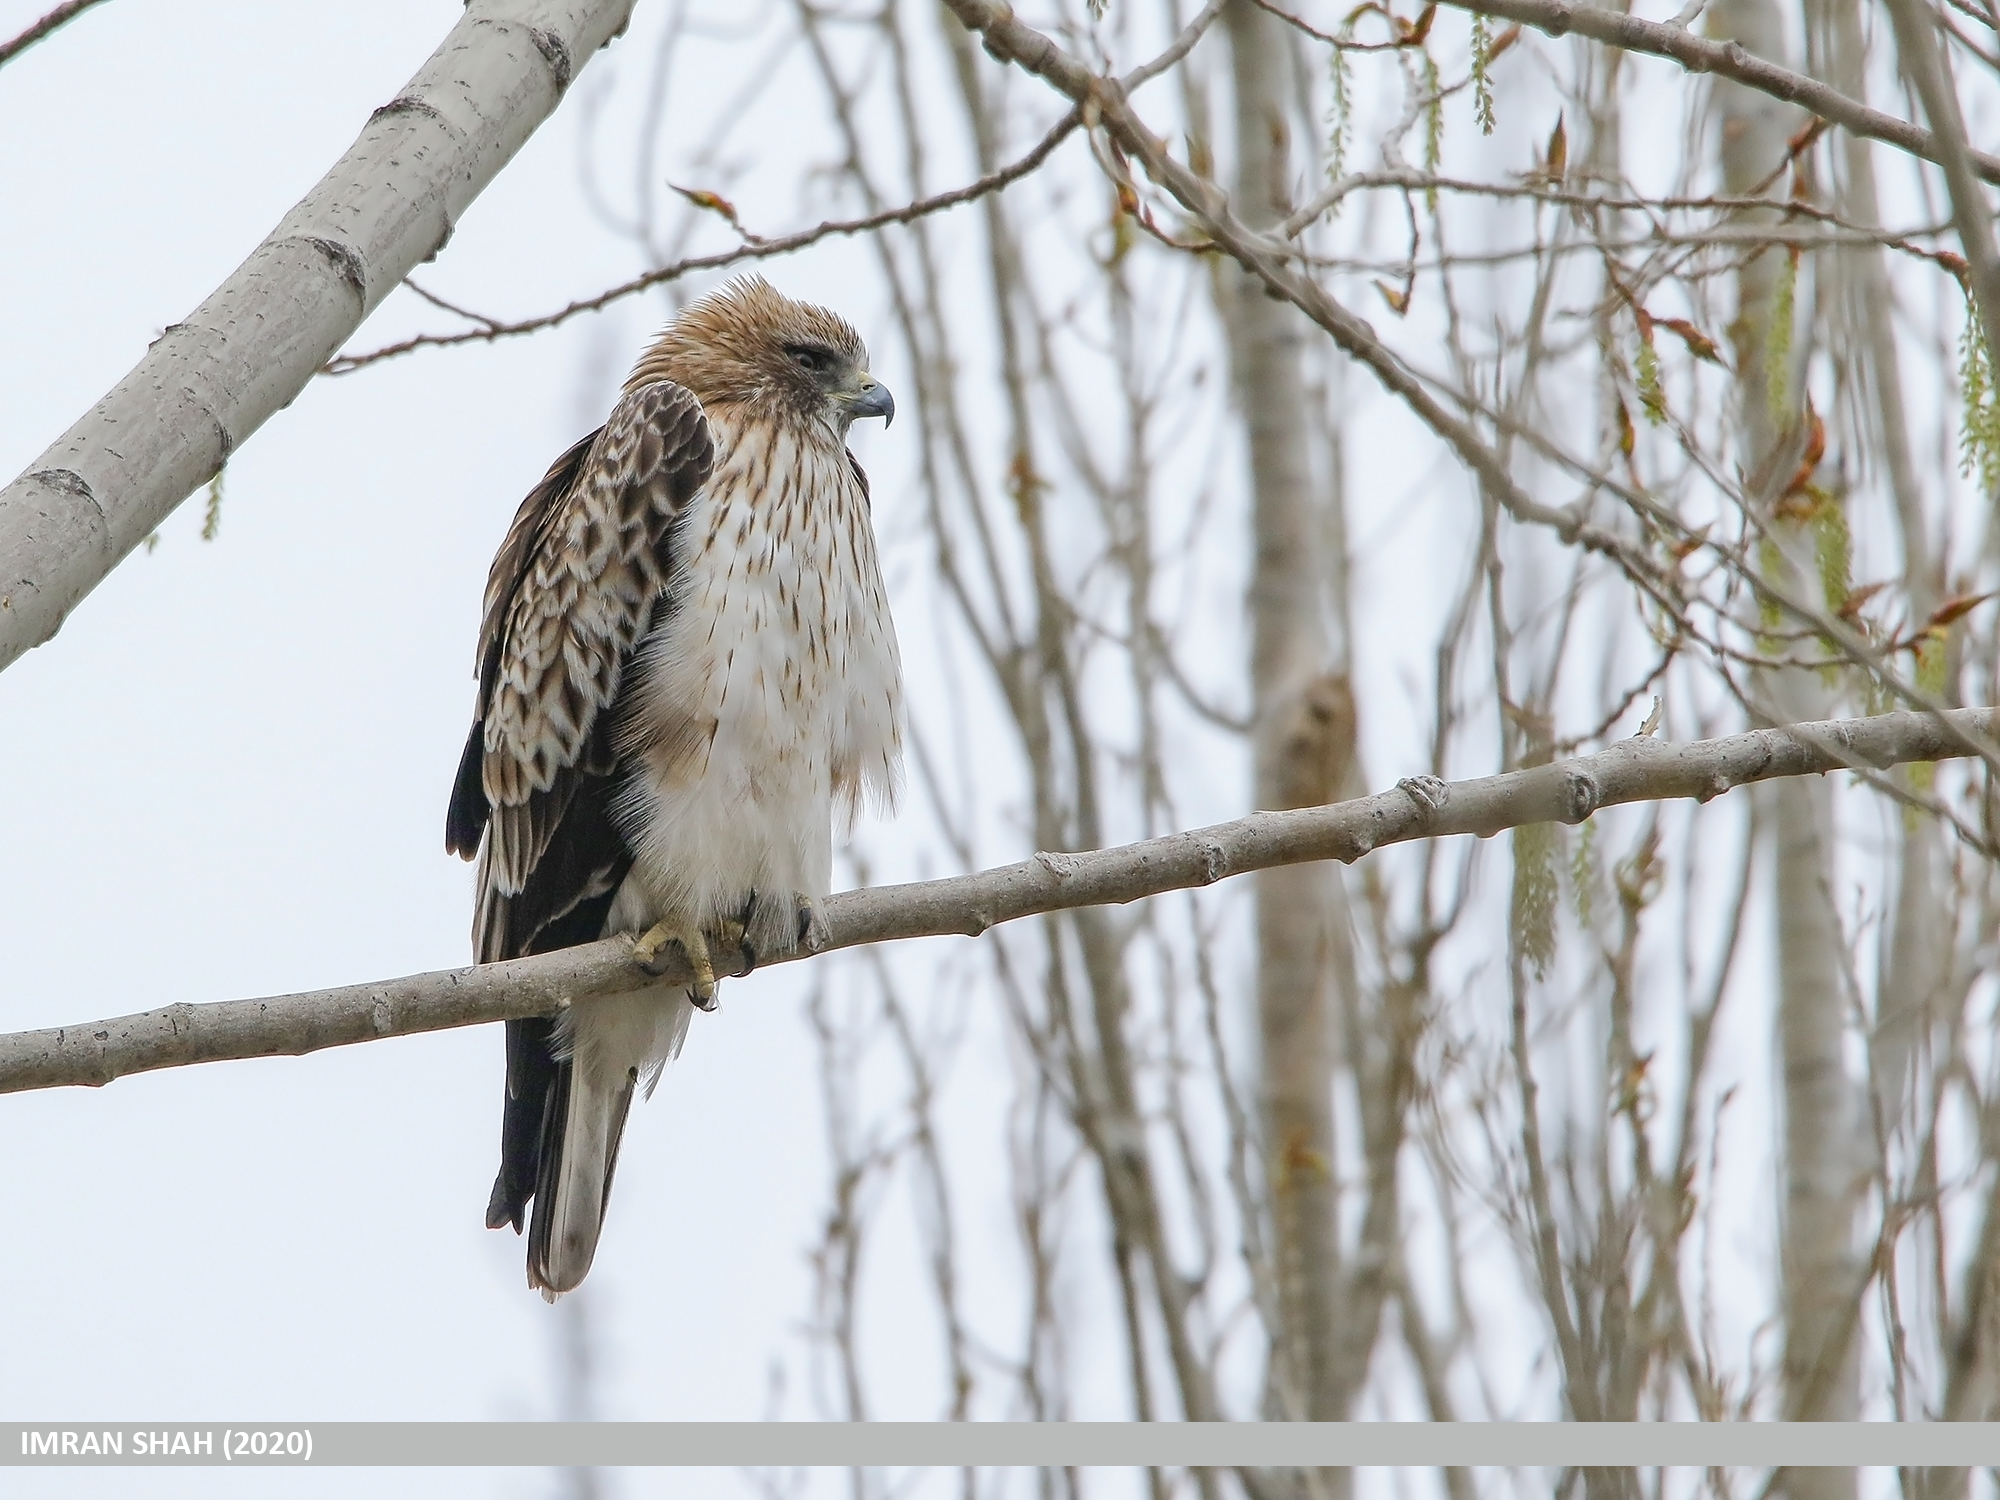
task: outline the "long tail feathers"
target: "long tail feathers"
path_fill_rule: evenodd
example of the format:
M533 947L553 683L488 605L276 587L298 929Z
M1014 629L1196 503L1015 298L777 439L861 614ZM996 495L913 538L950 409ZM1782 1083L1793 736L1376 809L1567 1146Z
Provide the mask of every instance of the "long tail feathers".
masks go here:
M502 1161L486 1212L487 1226L528 1230L527 1277L549 1302L578 1286L589 1271L598 1242L623 1133L635 1092L657 1080L660 1068L680 1052L694 1008L685 995L642 991L588 1002L587 1012L571 1012L565 1025L541 1018L507 1023L507 1081L502 1138Z
M621 1077L605 1078L599 1070L581 1067L574 1057L559 1059L545 1105L527 1259L528 1280L550 1301L578 1286L589 1271L599 1239L622 1136L637 1083L637 1070L629 1070Z

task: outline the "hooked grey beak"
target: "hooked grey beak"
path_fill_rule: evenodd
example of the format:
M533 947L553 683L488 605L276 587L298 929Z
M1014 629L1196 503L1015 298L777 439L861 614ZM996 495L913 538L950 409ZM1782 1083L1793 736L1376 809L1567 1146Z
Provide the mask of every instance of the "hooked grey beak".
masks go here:
M895 402L887 387L872 377L863 375L858 392L847 405L850 419L880 416L885 419L885 428L892 423L895 412Z

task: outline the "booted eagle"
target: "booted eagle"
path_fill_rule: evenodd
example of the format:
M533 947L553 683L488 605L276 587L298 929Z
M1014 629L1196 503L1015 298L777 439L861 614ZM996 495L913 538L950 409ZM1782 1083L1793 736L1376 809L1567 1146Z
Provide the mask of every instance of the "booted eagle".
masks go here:
M876 555L866 476L844 442L855 418L894 415L891 393L868 373L865 347L846 321L749 278L690 305L638 362L604 426L568 450L524 501L489 572L479 644L477 709L450 799L447 848L477 863L476 960L495 962L626 933L649 971L669 943L681 947L696 977L686 992L651 989L578 1003L562 1018L509 1021L501 1164L485 1217L489 1227L529 1225L527 1278L549 1301L579 1285L592 1264L629 1104L680 1050L694 1007L712 1009L716 982L709 943L768 957L812 942L817 900L830 890L832 824L867 796L892 801L900 759L901 690L898 649Z

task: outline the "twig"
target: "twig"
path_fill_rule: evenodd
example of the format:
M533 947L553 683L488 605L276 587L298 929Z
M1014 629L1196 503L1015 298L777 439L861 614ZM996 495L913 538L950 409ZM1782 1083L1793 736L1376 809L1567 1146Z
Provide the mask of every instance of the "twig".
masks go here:
M1904 71L1922 102L1940 153L1932 158L1942 165L1987 344L1988 359L2000 359L2000 252L1996 252L1992 227L1993 212L1977 179L1982 176L1967 140L1961 108L1935 30L1936 14L1919 0L1887 0Z
M457 308L413 286L426 301L483 325L451 334L422 334L361 354L335 356L319 373L336 377L418 349L484 342L537 332L687 275L785 255L827 238L865 233L893 224L904 224L989 195L1034 172L1079 124L1082 112L1073 108L1022 159L967 185L857 219L826 222L812 228L701 256L686 258L651 271L590 298L576 300L556 312L509 323Z
M419 285L412 277L406 277L403 284L409 290L423 300L443 311L490 328L498 326L496 320L470 309L465 308L451 302Z
M1189 22L1163 52L1120 79L1121 87L1129 94L1153 78L1163 74L1181 61L1212 25L1225 9L1228 0L1210 0L1209 4Z
M1360 42L1318 29L1296 15L1269 0L1250 0L1254 5L1307 37L1343 51L1368 52L1403 50L1422 47L1428 27L1420 30L1384 9L1365 5L1351 14L1350 20L1371 10L1401 33L1393 39L1382 42Z
M1646 21L1611 10L1564 0L1441 0L1454 8L1529 25L1558 38L1572 31L1604 44L1631 52L1671 59L1693 72L1709 72L1793 104L1856 135L1878 140L1930 161L1942 164L1939 142L1932 131L1874 109L1818 81L1751 54L1738 43L1708 40L1680 26ZM1984 153L1968 152L1975 173L1986 181L2000 183L2000 159Z
M83 12L103 2L100 0L68 0L63 4L59 5L10 40L0 44L0 65L4 65L29 47L42 40Z
M1770 779L1963 757L1967 742L2000 734L2000 709L1979 708L1794 725L1683 745L1636 738L1591 756L1416 792L1402 789L1321 807L1272 812L1111 849L1073 854L1044 853L1016 864L949 879L839 893L821 904L829 935L820 952L905 938L957 934L975 936L1000 923L1054 911L1129 902L1266 868L1326 859L1350 862L1386 845L1460 834L1482 835L1544 821L1580 822L1602 807L1675 798L1709 799L1735 787ZM552 1014L577 1001L640 989L656 982L632 966L627 941L614 938L548 955L289 996L170 1007L97 1023L0 1036L0 1092L104 1083L131 1073L217 1060L303 1054L327 1047L500 1020ZM683 968L656 981L668 987L689 982Z
M1630 211L1656 215L1680 212L1711 212L1719 215L1746 212L1774 213L1786 219L1801 218L1866 235L1889 233L1877 225L1851 224L1832 211L1801 200L1725 195L1652 198L1618 196L1563 189L1543 181L1483 182L1399 169L1354 172L1339 178L1273 228L1273 234L1291 240L1331 208L1356 191L1393 190L1428 193L1436 191L1504 199L1526 199L1559 206L1597 211ZM1902 232L1905 237L1942 234L1952 226L1926 224Z

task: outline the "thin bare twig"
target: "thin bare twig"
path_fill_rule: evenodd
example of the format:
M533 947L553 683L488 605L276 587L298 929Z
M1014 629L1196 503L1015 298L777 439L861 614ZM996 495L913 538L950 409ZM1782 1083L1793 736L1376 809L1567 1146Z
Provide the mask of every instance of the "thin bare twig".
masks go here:
M103 0L69 0L53 9L10 40L0 44L0 66L4 64L81 14L99 4Z
M1969 145L1959 101L1935 30L1936 14L1920 0L1888 0L1903 70L1923 104L1938 150L1932 158L1942 165L1987 342L1989 358L2000 358L2000 252L1996 252L1992 227L1992 209L1979 182L1978 154Z
M501 321L445 303L431 293L412 287L426 301L479 323L479 327L450 334L422 334L360 354L336 356L321 369L321 374L339 376L422 348L447 347L534 333L658 286L701 271L722 269L792 253L826 238L866 233L894 224L905 224L987 196L1034 172L1078 125L1081 111L1072 108L1025 156L1008 166L964 186L856 219L828 222L789 235L764 239L729 250L682 259L550 313L514 322Z
M1712 41L1678 25L1645 21L1622 13L1568 0L1440 0L1454 8L1529 25L1557 38L1573 31L1592 40L1630 52L1670 59L1692 72L1709 72L1795 105L1858 136L1878 140L1936 164L1945 160L1934 132L1872 108L1812 78L1753 55L1735 41ZM1973 151L1969 156L1978 177L2000 184L2000 158Z

